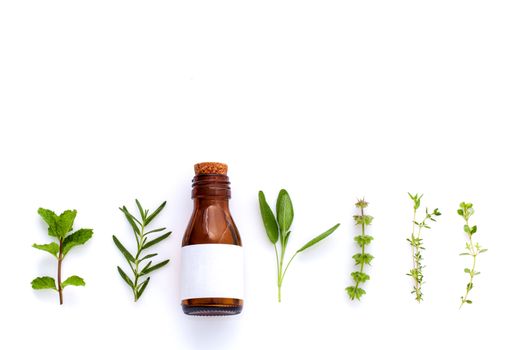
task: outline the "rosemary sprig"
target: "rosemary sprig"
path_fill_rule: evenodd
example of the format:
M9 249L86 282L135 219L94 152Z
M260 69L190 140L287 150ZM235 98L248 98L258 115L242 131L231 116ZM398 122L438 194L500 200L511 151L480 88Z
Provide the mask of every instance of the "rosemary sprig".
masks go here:
M407 240L410 244L412 252L413 267L407 275L412 277L414 284L413 289L411 293L415 294L415 300L419 302L423 300L422 286L423 282L423 270L424 266L422 264L423 257L422 256L421 251L425 249L423 245L422 233L423 229L429 229L428 220L436 222L435 217L442 215L437 208L430 212L427 207L425 210L425 216L422 221L417 222L417 212L420 206L422 195L417 194L413 195L409 193L409 197L413 200L413 210L412 231L411 236Z
M124 272L120 266L116 266L119 274L125 282L129 285L133 292L135 303L140 298L150 281L150 276L140 282L140 278L145 276L169 263L169 259L163 261L154 265L150 259L158 255L157 253L148 254L142 257L141 254L147 249L160 242L170 236L171 232L166 232L155 238L150 240L150 234L165 231L165 227L146 231L146 228L161 211L165 206L167 202L163 202L154 212L149 215L149 210L144 210L138 200L134 200L140 213L141 221L132 215L125 206L119 208L124 214L127 220L131 226L134 234L137 247L136 255L132 255L117 238L114 234L112 239L119 250L120 250L133 273L133 280ZM144 262L149 259L145 266L141 267L140 264Z
M278 302L281 302L281 289L284 278L289 266L298 253L302 252L323 240L333 233L340 226L337 224L326 231L310 240L294 253L286 265L283 265L288 242L291 233L290 228L292 224L294 213L291 199L287 191L283 189L279 193L276 206L276 217L273 213L266 200L264 193L260 190L258 196L259 198L260 210L265 230L270 241L274 246L277 265L277 274ZM277 243L280 243L280 253L278 250Z
M473 204L469 203L461 202L457 211L457 213L465 220L464 231L467 235L468 240L466 243L465 252L461 253L460 255L472 256L472 264L471 268L465 268L463 271L469 275L469 280L467 284L465 294L461 298L460 309L465 304L472 304L472 300L468 299L469 293L473 287L473 282L474 276L481 274L476 270L476 260L478 255L487 251L487 249L481 247L478 243L473 241L472 237L477 231L477 225L471 226L469 224L469 219L474 213Z
M362 295L367 292L358 286L371 278L363 271L365 264L369 265L374 257L370 254L365 252L365 248L373 239L371 235L366 235L365 230L366 226L371 225L373 218L372 216L364 214L364 210L368 205L364 198L359 200L355 205L359 210L360 214L352 216L356 225L361 225L361 234L354 237L354 239L361 249L361 252L356 254L352 257L355 261L355 265L359 265L359 270L351 273L353 279L355 284L346 288L346 290L351 300L357 299L358 301Z

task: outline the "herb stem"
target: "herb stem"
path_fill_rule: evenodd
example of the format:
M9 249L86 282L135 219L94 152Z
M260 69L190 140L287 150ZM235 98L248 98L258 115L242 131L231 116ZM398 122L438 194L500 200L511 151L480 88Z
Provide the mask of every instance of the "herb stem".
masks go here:
M361 225L362 230L361 232L361 236L364 237L365 235L365 221L363 218ZM360 265L360 270L358 270L362 273L364 269L364 260L361 260ZM363 244L361 248L361 254L364 255L365 253L365 245ZM362 217L364 217L364 208L362 207L360 208L361 216ZM356 291L359 286L360 282L360 281L357 281L355 287Z
M57 281L58 287L57 285L59 296L59 300L61 306L63 303L62 283L61 279L62 271L63 249L63 239L60 239L59 242L58 266L57 271Z

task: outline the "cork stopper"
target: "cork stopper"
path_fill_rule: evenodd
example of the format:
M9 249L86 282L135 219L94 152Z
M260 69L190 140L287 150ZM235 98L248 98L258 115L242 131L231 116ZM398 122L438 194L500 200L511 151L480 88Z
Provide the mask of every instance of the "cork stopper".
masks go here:
M226 175L227 173L228 167L227 165L223 163L213 162L204 162L202 163L198 163L194 165L195 174L198 175L206 174L211 175L211 174L218 175Z

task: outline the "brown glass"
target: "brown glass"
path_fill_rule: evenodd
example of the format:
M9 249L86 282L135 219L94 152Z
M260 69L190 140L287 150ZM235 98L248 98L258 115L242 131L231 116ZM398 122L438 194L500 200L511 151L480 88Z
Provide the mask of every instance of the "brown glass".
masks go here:
M192 183L192 198L194 202L194 209L182 242L182 246L201 244L229 244L242 246L239 233L231 215L228 202L231 197L229 177L225 175L201 174L194 177ZM190 315L214 316L239 314L243 307L243 300L232 298L195 298L182 300L181 304L184 313Z

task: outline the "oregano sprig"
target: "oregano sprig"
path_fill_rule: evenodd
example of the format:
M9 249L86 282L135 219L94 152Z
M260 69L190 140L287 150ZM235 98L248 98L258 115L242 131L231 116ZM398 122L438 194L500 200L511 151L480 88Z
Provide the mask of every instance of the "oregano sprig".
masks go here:
M141 278L162 267L169 263L169 259L153 265L151 259L159 254L153 253L142 256L144 251L167 238L172 231L163 233L167 228L164 227L146 231L146 228L163 209L167 202L163 202L156 210L149 214L149 210L144 210L138 200L134 200L139 211L141 221L132 215L125 206L119 208L132 228L137 248L136 252L133 256L118 239L114 234L113 240L118 249L121 251L133 274L133 279L126 274L120 266L117 266L118 273L121 277L132 290L135 303L140 298L148 285L150 280L149 275L145 280L141 280ZM151 234L160 232L163 234L152 239ZM141 266L144 262L145 266Z
M48 209L39 208L38 213L48 226L48 235L54 238L58 242L53 242L45 244L32 244L34 248L45 251L54 256L57 261L57 281L53 278L49 276L43 276L35 278L31 283L33 289L41 290L42 289L51 289L58 292L60 305L63 305L63 289L68 286L85 286L85 281L80 276L73 275L62 281L62 272L64 259L73 247L86 243L93 236L93 230L82 228L72 233L74 221L77 214L77 210L67 210L59 215Z
M365 215L364 210L368 205L364 198L357 201L355 205L359 210L359 215L354 215L353 217L355 224L361 226L361 233L353 238L360 248L361 252L356 254L352 257L355 261L355 265L359 265L359 270L351 273L351 275L354 281L354 285L346 288L346 290L351 300L355 299L360 300L361 296L367 292L359 286L371 278L364 271L365 264L370 265L372 260L374 257L370 254L365 252L365 248L373 239L371 235L366 235L365 230L367 226L371 225L373 217L369 215Z
M422 286L423 282L423 270L424 266L422 264L423 257L421 252L424 250L422 234L423 229L430 229L428 221L436 221L435 218L441 214L437 208L430 212L426 207L424 217L421 221L417 221L417 212L420 207L422 195L417 194L413 195L409 193L409 197L413 200L413 210L412 231L411 235L407 240L410 244L412 252L413 267L412 268L407 275L412 277L414 284L413 289L411 293L415 294L415 300L419 302L423 300Z
M479 275L480 271L476 271L476 260L478 255L487 251L487 249L481 247L478 242L474 242L472 238L477 231L477 225L470 226L469 221L470 218L474 213L473 203L469 203L461 202L457 211L458 214L464 219L465 223L463 229L467 236L468 240L466 243L465 251L459 255L464 256L472 256L472 264L470 268L465 268L463 271L469 275L469 280L467 284L465 294L461 298L460 309L465 304L472 304L472 300L468 298L469 294L473 287L473 282L474 276Z
M260 190L258 195L259 199L260 210L265 230L270 241L274 246L277 265L277 275L278 301L281 302L281 289L284 278L290 264L297 255L326 238L338 228L340 224L337 224L323 233L310 240L299 249L293 255L286 265L284 265L285 255L289 238L291 233L290 229L293 220L294 214L292 202L287 191L283 189L279 192L276 207L276 217L266 201L264 193Z

